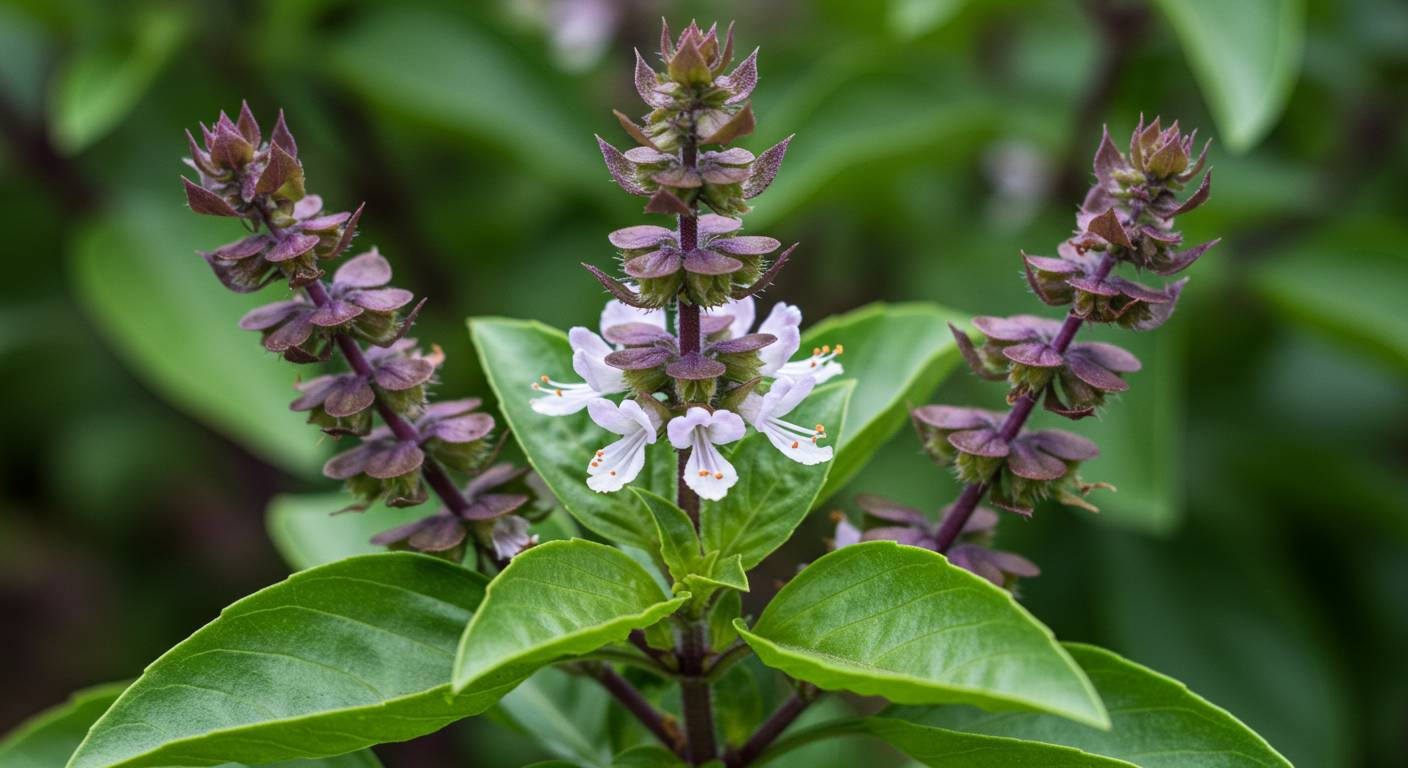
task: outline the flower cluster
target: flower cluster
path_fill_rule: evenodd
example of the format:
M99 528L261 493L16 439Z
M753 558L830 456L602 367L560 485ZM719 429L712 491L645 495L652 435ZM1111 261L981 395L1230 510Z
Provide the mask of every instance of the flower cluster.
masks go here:
M328 460L323 473L346 484L360 501L355 510L381 499L391 506L412 506L428 500L427 483L439 494L447 509L415 529L377 538L384 543L402 543L428 552L453 550L473 531L478 548L506 558L528 543L525 519L510 515L530 500L524 494L486 494L488 489L523 479L523 474L502 466L483 471L492 462L494 418L478 411L479 399L430 403L427 393L445 356L437 346L426 352L406 336L420 308L410 291L391 286L391 264L374 249L346 260L325 283L323 265L344 255L354 238L362 210L327 213L319 196L307 193L297 145L281 113L266 142L247 103L234 121L223 112L212 128L201 126L202 144L187 132L191 156L185 162L197 172L197 181L183 178L188 204L197 213L241 219L254 234L202 254L222 283L233 292L256 292L283 276L294 293L288 298L253 309L238 322L241 328L261 333L265 348L296 364L323 364L338 349L351 370L316 376L297 384L299 395L290 405L329 435L359 437L359 445ZM447 470L474 477L461 491L449 478ZM383 424L373 428L373 411Z
M833 548L839 548L862 541L891 540L906 545L939 551L938 524L917 510L877 496L867 494L856 497L856 503L863 511L867 528L863 531L839 513L835 515L837 526ZM1038 576L1040 572L1035 564L1015 553L994 550L990 546L998 520L997 512L979 506L960 531L960 540L948 550L948 556L954 563L983 577L998 586L1013 589L1017 578Z
M980 345L956 327L952 329L961 354L976 376L1008 382L1010 411L1002 413L982 409L929 405L913 409L912 420L926 451L939 464L952 466L966 488L937 527L872 498L861 503L871 517L905 522L906 528L880 527L865 535L917 543L948 554L955 562L1000 584L997 576L1035 569L965 538L975 528L990 530L989 515L976 506L985 495L994 506L1026 516L1047 498L1094 510L1084 497L1102 484L1086 484L1077 473L1080 463L1095 458L1099 451L1091 441L1063 430L1027 430L1024 426L1038 401L1050 412L1074 420L1090 416L1106 403L1107 395L1127 390L1124 375L1140 370L1140 362L1128 351L1107 343L1073 342L1084 322L1114 324L1137 331L1154 329L1169 319L1187 279L1154 288L1115 275L1115 268L1123 265L1169 277L1187 268L1218 241L1182 249L1182 235L1174 229L1175 218L1202 205L1209 197L1211 170L1185 199L1178 196L1203 168L1207 147L1194 159L1194 134L1183 134L1176 123L1165 129L1158 120L1146 126L1142 120L1131 136L1127 155L1118 149L1106 130L1094 160L1095 182L1076 217L1077 229L1052 258L1022 254L1027 281L1038 298L1048 305L1070 307L1063 321L1030 315L974 318L972 325L982 337ZM838 529L838 542L859 536L858 531Z
M640 474L648 447L663 438L688 457L683 464L682 485L702 499L721 500L739 476L719 447L742 439L749 425L789 458L809 466L832 458L824 425L800 426L785 419L820 383L841 373L841 347L824 346L799 357L801 312L779 301L756 328L755 294L770 284L793 250L771 237L739 234L748 200L765 191L779 170L790 138L757 156L730 143L752 132L754 120L748 99L757 80L756 50L734 68L732 29L721 38L715 26L705 31L692 22L676 39L664 27L660 50L663 72L655 71L637 51L635 85L650 111L640 124L617 111L623 129L640 145L624 152L597 137L611 178L626 192L649 198L644 211L677 217L675 228L642 224L615 230L607 239L619 252L624 280L584 264L613 296L602 313L598 333L580 326L569 331L573 368L582 382L560 382L546 375L534 384L533 409L548 416L587 412L598 426L620 437L587 460L587 486L599 492L618 492Z

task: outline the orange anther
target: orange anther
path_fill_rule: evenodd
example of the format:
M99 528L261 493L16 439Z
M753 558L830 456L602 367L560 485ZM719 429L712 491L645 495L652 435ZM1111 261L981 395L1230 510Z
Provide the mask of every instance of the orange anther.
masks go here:
M721 480L724 478L724 474L720 472L714 475L715 479Z
M794 440L791 446L794 450L795 449L799 447L799 441Z

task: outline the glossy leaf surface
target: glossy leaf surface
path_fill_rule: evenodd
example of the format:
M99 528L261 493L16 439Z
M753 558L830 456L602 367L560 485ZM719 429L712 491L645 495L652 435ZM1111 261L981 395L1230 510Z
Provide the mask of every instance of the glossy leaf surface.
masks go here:
M828 690L842 689L904 703L970 703L993 711L1030 710L1049 712L1099 727L1108 726L1108 717L1090 682L1044 627L1004 591L927 550L880 541L851 545L816 560L783 588L764 611L751 631L739 622L735 625L764 663Z
M486 709L521 680L521 676L498 676L455 697L450 696L449 685L455 642L484 595L484 578L465 569L430 557L405 552L361 556L304 571L229 606L221 616L156 660L95 725L70 762L71 768L200 765L229 761L257 764L286 759L337 755L378 743L410 739Z
M649 627L670 614L688 599L688 593L669 599L646 570L618 549L579 539L541 544L517 556L488 586L483 604L464 630L456 656L454 682L456 690L479 686L510 669L528 670L563 657L583 654L625 639L631 630Z

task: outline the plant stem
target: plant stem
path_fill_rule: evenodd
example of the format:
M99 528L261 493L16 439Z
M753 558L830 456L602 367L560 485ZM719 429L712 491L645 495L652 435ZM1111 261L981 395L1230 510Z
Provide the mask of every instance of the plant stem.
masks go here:
M809 705L814 698L814 690L804 685L803 689L789 697L753 734L742 746L725 755L725 764L730 768L743 768L749 765L761 755L775 739L783 733Z
M955 542L989 487L988 482L967 484L957 500L945 516L936 534L936 547L939 552L946 552ZM1018 435L1035 407L1037 396L1033 394L1025 394L1019 398L1008 413L999 429L999 435L1004 442L1010 442ZM1064 355L1084 321L1072 308L1050 346L1059 354ZM1114 268L1117 258L1107 251L1093 276L1096 281L1104 280Z
M679 349L681 356L701 351L700 306L676 298L676 319L679 341ZM700 526L700 498L684 481L685 467L689 457L690 449L678 451L677 470L678 474L677 505L688 514L697 532ZM678 240L682 253L687 254L698 247L697 203L692 203L690 214L679 214L678 219ZM697 160L697 149L693 141L687 141L681 151L681 162L684 167L693 169Z
M700 765L715 759L717 749L715 734L710 681L703 674L703 661L708 650L706 637L707 625L701 621L691 621L685 625L681 635L680 660L680 672L686 676L681 679L681 693L685 728L687 739L687 760L693 765Z
M586 665L588 673L602 684L614 697L667 747L678 756L685 758L684 742L673 719L662 713L649 703L638 690L606 664Z
M468 510L469 504L444 469L428 453L424 458L422 469L423 477L445 506L460 516ZM393 409L379 393L374 398L374 406L382 420L399 440L409 442L418 442L419 436L413 425ZM339 350L351 369L359 375L369 378L373 370L357 340L344 333L336 331L334 338ZM322 307L330 302L330 296L321 280L314 280L304 287L305 292L315 306ZM289 235L284 229L274 226L266 211L259 209L260 219L270 234L280 241Z

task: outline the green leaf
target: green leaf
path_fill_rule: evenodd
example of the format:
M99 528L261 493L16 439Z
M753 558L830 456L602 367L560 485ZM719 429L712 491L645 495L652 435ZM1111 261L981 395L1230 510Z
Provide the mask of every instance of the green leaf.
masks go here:
M385 552L387 547L372 544L370 540L375 534L415 521L433 513L432 509L422 506L407 508L390 508L378 502L363 512L338 513L355 500L345 494L283 494L273 498L266 512L266 527L277 550L292 569L301 570L358 555ZM530 532L544 541L573 537L578 532L572 520L556 510L551 515L530 526Z
M886 698L897 703L969 703L994 711L1031 710L1047 712L1099 727L1108 727L1109 719L1090 682L1047 630L1003 590L926 550L876 540L839 549L812 563L778 593L750 631L740 620L734 625L764 663L827 690L842 689Z
M705 552L718 552L721 559L740 554L744 569L751 569L787 540L817 502L832 462L806 467L790 460L775 448L764 435L754 432L745 437L728 456L730 462L740 470L740 479L723 500L701 503L701 531ZM788 418L793 424L826 424L832 438L843 442L848 429L847 404L856 385L848 381L827 384L815 390Z
M683 768L684 763L670 751L659 745L651 744L634 747L626 750L617 755L612 764L613 768Z
M682 582L690 575L697 572L703 558L697 534L688 515L674 503L647 490L631 488L646 513L654 520L659 543L658 547L661 557L675 582Z
M181 6L152 4L145 7L131 17L133 29L127 31L130 39L109 41L78 49L55 76L49 102L52 140L64 154L76 154L101 138L123 121L139 102L158 73L185 36L188 21Z
M266 513L266 525L273 543L290 567L300 570L338 561L351 556L384 552L387 548L371 544L371 537L382 531L417 520L431 513L423 507L393 509L377 503L364 512L334 514L354 501L346 494L284 495L273 497Z
M611 762L611 748L608 738L608 719L612 706L611 696L595 680L547 666L538 671L502 699L497 708L499 718L507 721L509 726L527 736L557 756L583 766L609 766Z
M473 318L468 325L484 371L506 422L531 465L565 507L586 528L613 541L653 551L658 541L652 521L641 513L638 500L626 493L598 494L586 486L586 467L594 453L611 439L610 434L595 425L585 411L568 416L543 416L530 408L531 386L543 374L558 376L571 375L571 351L565 334L537 322L501 318ZM676 461L668 442L662 439L647 451L647 466L635 486L648 488L663 498L675 497Z
M749 591L749 585L741 556L737 554L725 558L714 560L707 574L693 574L686 577L684 583L697 594L723 588L744 592Z
M96 686L77 692L66 702L51 708L29 719L0 741L0 768L54 768L65 764L98 718L103 714L127 687L127 683ZM315 759L300 759L264 765L260 768L381 768L381 764L370 750L362 750L334 757ZM241 764L226 763L221 768L241 768Z
M908 421L908 408L924 403L941 380L955 368L959 355L947 322L966 323L967 317L936 305L921 303L891 304L875 303L842 315L831 316L809 328L802 341L803 350L825 345L842 345L845 351L839 358L845 367L845 377L857 381L847 412L845 430L836 443L837 451L820 499L831 496L849 481L887 440Z
M1335 228L1285 256L1260 267L1254 281L1261 294L1290 319L1388 363L1401 373L1408 372L1408 315L1401 310L1404 295L1408 297L1408 260L1399 246L1407 234L1398 226L1359 222Z
M571 107L570 93L555 93L534 70L533 63L479 27L426 10L401 7L361 14L357 23L333 45L326 62L333 75L366 99L391 110L502 147L540 175L596 195L602 191L600 157L590 139L590 128Z
M1158 5L1171 22L1228 147L1236 153L1252 149L1273 126L1285 108L1300 70L1305 31L1305 10L1303 0L1158 0Z
M689 598L688 592L669 600L647 571L618 549L588 541L576 539L541 544L517 556L489 585L482 605L462 633L454 669L454 690L461 690L511 668L524 669L544 665L562 657L584 654L626 638L630 631L650 626L672 613Z
M262 348L257 335L238 329L237 321L250 307L276 300L272 291L255 296L233 294L222 287L194 248L199 244L212 248L241 234L229 221L197 216L172 200L138 199L124 201L84 227L77 239L71 261L76 293L95 328L111 343L135 374L173 404L277 466L317 477L326 454L317 431L288 408L297 371Z
M742 590L731 590L726 592L715 602L710 611L709 622L711 643L710 647L717 650L725 649L739 637L733 621L742 616Z
M29 718L0 741L0 768L50 768L64 765L92 725L109 707L127 686L127 682L96 686L76 692L65 702Z
M69 768L127 768L236 761L257 764L286 759L337 755L378 743L411 739L487 709L522 679L522 675L499 675L455 697L449 691L455 642L484 595L484 579L477 574L433 557L407 553L387 553L357 557L304 571L228 606L218 618L153 662L92 729L69 763Z
M1225 710L1201 698L1182 683L1102 649L1082 644L1066 644L1067 649L1091 680L1110 712L1112 728L1106 732L1047 715L1028 713L991 714L965 707L919 708L899 707L886 712L887 716L974 733L1059 744L1130 762L1143 768L1243 768L1247 766L1290 768L1291 764L1260 737Z
M940 768L1007 768L1011 766L1030 766L1044 768L1131 768L1131 763L1096 756L1072 748L1016 739L976 735L917 725L903 721L877 717L867 721L865 729L925 765Z
M1267 533L1280 516L1241 504L1204 501L1218 505L1205 510L1236 526L1215 538L1199 527L1188 526L1172 541L1157 541L1113 530L1099 531L1090 557L1099 570L1093 577L1098 590L1089 594L1112 645L1185 683L1233 713L1273 744L1295 765L1331 766L1355 764L1355 698L1320 630L1324 616L1316 610L1313 594L1294 570L1293 554L1278 549L1278 537ZM1233 562L1246 578L1230 579L1212 564ZM1235 489L1214 494L1218 499L1237 493ZM1196 621L1173 620L1169 617L1196 617ZM1209 632L1206 627L1222 627L1227 631Z

